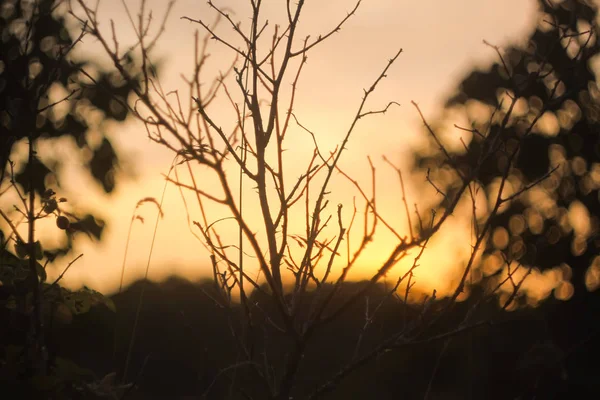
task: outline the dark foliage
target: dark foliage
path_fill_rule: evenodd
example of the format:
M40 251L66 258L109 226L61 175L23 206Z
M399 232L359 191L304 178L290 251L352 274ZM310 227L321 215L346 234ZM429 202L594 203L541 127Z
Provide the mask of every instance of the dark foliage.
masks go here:
M492 221L490 233L502 230L508 234L508 242L500 245L494 243L492 233L486 248L486 254L504 255L498 259L508 259L543 271L560 267L567 286L575 290L567 301L548 301L547 322L552 336L564 351L582 347L598 356L598 347L591 344L597 341L600 332L598 278L600 274L600 242L599 233L600 197L600 92L597 82L597 70L592 68L592 61L600 55L599 29L597 25L598 9L594 2L582 0L549 1L539 0L540 21L525 47L513 46L503 50L503 57L487 70L473 71L461 81L456 92L446 102L446 108L466 109L476 103L499 109L490 126L475 119L469 129L476 130L466 149L452 154L453 161L463 171L470 171L483 142L482 135L498 135L498 146L476 174L477 180L489 195L494 182L500 178L507 165L508 155L515 146L520 146L514 166L509 172L509 179L529 186L556 167L560 168L541 184L548 202L529 195L519 196L509 203L509 207ZM433 177L448 162L443 154L431 150L432 148L415 153L415 171L428 171ZM501 128L509 99L505 98L502 110L499 93L507 91L525 104L525 114L509 116L509 124ZM551 119L555 118L555 128L526 131L530 123L542 111ZM571 207L582 206L588 213L579 220L590 227L587 231L576 230L568 216ZM588 370L574 357L569 360L583 382L599 369ZM458 182L454 179L435 181L442 191L451 192ZM484 270L484 274L490 275L494 272ZM441 198L437 206L445 205Z
M90 374L68 359L45 356L54 352L51 344L47 348L42 334L44 322L52 321L56 312L68 315L86 313L93 305L106 301L102 295L87 288L74 292L47 282L45 266L57 257L70 252L73 236L82 233L93 239L101 239L104 224L93 215L81 215L75 210L60 209L59 204L68 200L56 196L52 188L61 187L60 169L74 161L57 154L37 155L39 142L73 138L87 164L83 166L108 194L115 189L115 173L122 166L109 137L104 134L105 122L125 120L129 111L124 103L137 84L138 69L131 58L126 57L125 64L134 78L127 84L116 79L114 74L103 71L96 61L72 58L72 48L81 44L82 34L68 29L66 0L0 0L0 180L3 194L10 190L17 192L23 201L19 210L33 228L37 219L49 217L63 220L64 227L56 226L68 232L67 247L55 249L44 249L32 232L23 239L11 232L0 232L0 392L11 397L11 391L18 391L14 398L34 398L41 393L54 398L79 398L84 395L70 390L71 384ZM13 151L19 141L29 146L27 161L21 164L15 162L18 157ZM4 210L3 218L19 225L14 213ZM42 202L42 207L35 206L36 202Z
M498 91L511 91L528 102L530 113L536 113L543 109L557 117L560 127L556 134L533 132L527 135L518 120L499 133L503 144L477 173L477 179L485 188L502 175L506 161L506 149L522 140L515 167L510 173L526 185L531 184L557 166L550 158L555 151L565 155L560 170L542 184L553 200L552 209L547 212L541 232L532 233L532 229L526 229L520 234L513 234L509 248L514 250L516 241L525 243L530 251L520 254L519 260L545 269L553 267L563 260L576 270L573 283L580 288L584 287L583 276L594 255L598 254L598 219L599 204L597 170L600 160L600 93L596 83L596 76L589 61L600 53L600 44L597 39L598 29L595 24L597 9L583 1L568 0L552 8L545 1L540 0L542 10L549 14L531 37L527 48L511 47L505 51L504 61L508 63L510 75L506 73L500 60L487 71L474 71L461 82L457 93L446 102L447 107L463 106L472 100L494 107L499 105ZM571 203L582 202L589 212L592 229L585 244L574 243L571 226L561 227L561 220ZM582 47L577 57L570 56L560 41L565 32L577 32L580 21L591 23L592 38L586 47ZM528 221L528 214L535 206L525 195L511 202L509 210L499 215L493 226L508 227L508 222L517 215ZM454 162L466 170L473 165L482 138L474 134L466 152L453 154ZM441 168L446 161L443 154L423 155L416 153L416 168ZM499 118L492 123L489 134L494 135L501 131L501 122ZM550 91L557 81L560 88L561 95L550 98ZM562 249L560 257L546 251L552 247ZM548 79L529 79L536 71L541 68L540 76ZM448 188L457 183L455 181L440 182ZM585 40L588 36L584 34L571 40ZM550 26L555 17L560 29ZM557 226L560 232L553 232Z
M231 380L236 379L252 398L269 398L264 388L258 385L250 366L228 369L238 358L238 348L230 333L232 328L240 331L235 314L242 311L234 308L230 319L206 294L212 292L212 283L193 284L178 278L172 278L161 284L147 283L128 380L137 382L137 390L131 392L130 399L167 399L194 398L221 399L227 397ZM482 317L493 322L491 326L482 326L450 341L432 383L432 398L447 399L479 398L494 399L534 398L569 398L575 394L591 394L600 389L597 381L581 375L569 358L576 357L578 362L593 362L593 356L580 349L567 358L557 353L544 321L549 308L530 309L509 313L503 312L494 304L488 304L480 311ZM71 359L101 376L123 366L140 291L145 283L137 282L123 293L112 298L118 308L116 354L113 345L114 314L104 307L95 307L90 313L76 317L71 325L56 325L53 337L58 356ZM425 339L422 343L385 352L343 382L323 399L368 399L423 398L444 343ZM327 328L322 340L310 343L297 378L298 386L293 398L302 398L352 357L364 320L365 301L362 301ZM383 340L402 326L404 312L408 310L409 320L415 315L413 308L407 310L398 300L390 299L380 311L363 339L365 348ZM259 355L266 351L273 366L273 373L280 373L277 368L285 358L287 345L273 332L261 332L271 338L266 348L254 349ZM468 301L459 304L451 317L459 320L480 298L475 292ZM382 285L367 293L372 308L387 295ZM346 287L340 301L353 293L364 283L354 283ZM268 299L258 299L255 292L252 296L268 310ZM233 399L244 399L241 393L233 392ZM440 327L441 332L456 324L450 320L447 327Z
M34 139L54 139L65 136L72 136L82 151L91 153L87 167L96 181L102 186L105 192L113 192L115 185L114 177L115 169L121 165L110 140L102 131L104 126L91 126L89 114L92 110L101 112L103 121L122 121L129 115L125 103L133 89L132 84L118 80L113 73L106 72L93 60L74 60L69 53L73 46L83 44L77 43L78 33L67 29L64 1L46 0L35 2L26 2L15 0L1 0L0 5L0 122L0 166L5 177L8 159L15 143L30 136ZM65 160L54 156L51 165L45 165L36 158L35 165L27 165L15 178L29 191L30 176L34 176L33 185L35 190L42 194L45 189L45 178L49 173L58 171ZM55 96L60 88L64 94L60 107L53 107L48 95L54 95L53 102L61 100ZM99 144L89 140L87 132L93 128L102 138ZM132 76L136 76L133 60L128 58L128 64L131 68ZM59 112L57 108L66 108L66 112ZM40 5L34 10L33 3Z

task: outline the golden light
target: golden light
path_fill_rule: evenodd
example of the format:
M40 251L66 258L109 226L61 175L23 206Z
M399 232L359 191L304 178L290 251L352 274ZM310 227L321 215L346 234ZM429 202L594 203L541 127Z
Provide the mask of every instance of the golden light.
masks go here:
M403 170L408 169L404 155L419 142L422 131L418 116L410 105L411 100L417 101L426 114L434 117L441 100L455 85L458 78L475 65L490 64L496 55L480 42L482 38L497 45L523 37L533 26L534 2L464 0L460 10L447 2L414 2L377 0L361 9L349 25L309 56L294 108L302 124L314 131L322 148L331 151L340 143L366 86L372 81L395 49L404 47L404 53L372 100L374 109L391 100L401 103L403 107L391 109L385 116L376 116L359 126L341 163L343 170L366 187L370 187L370 172L367 156L371 157L377 170L378 211L388 219L400 235L407 235L408 224L401 206L396 173L380 159L384 155ZM77 165L64 172L63 193L74 206L99 213L107 224L104 240L98 246L81 237L75 244L75 253L85 253L62 282L74 288L85 284L106 293L117 289L130 221L138 213L145 221L134 221L126 264L126 283L142 277L149 261L151 279L162 279L174 273L193 279L209 275L210 270L204 245L194 235L193 220L201 217L190 193L182 197L177 187L167 185L162 206L165 215L158 222L152 257L148 262L157 210L149 205L135 210L136 201L145 197L160 199L164 189L164 178L172 162L173 154L147 140L145 130L132 119L123 124L109 127L116 146L137 166L138 180L116 175L119 185L113 196L107 197L77 170ZM429 245L415 273L420 289L426 291L436 288L440 294L450 289L470 253L471 239L468 222L450 222ZM181 74L189 74L192 66L194 25L180 20L184 14L192 17L207 12L207 7L191 0L177 2L156 52L161 68L160 81L165 90L185 92ZM353 2L337 0L326 4L308 4L304 18L303 33L316 35L330 27ZM352 272L352 279L365 278L387 258L398 239L383 227ZM329 214L334 215L337 204L344 204L344 223L349 223L355 196L359 209L357 221L364 218L364 204L351 184L338 173L332 183ZM287 150L289 177L297 176L305 170L310 136L295 126ZM135 40L127 18L119 7L107 7L105 3L99 10L101 20L113 19L124 45ZM233 58L226 48L212 42L210 59L206 66L206 82L228 66ZM223 98L212 110L225 128L234 126L236 117ZM533 211L523 219L511 221L511 234L540 224L539 215ZM427 198L417 191L406 171L408 203L427 203ZM237 233L235 222L221 221L224 240L235 244ZM97 57L99 45L90 40L77 48L77 55ZM256 205L248 201L245 216L254 227L261 227ZM411 265L415 254L409 254L386 279L394 279ZM509 243L508 231L493 234L494 245L504 249ZM162 0L152 0L146 5L158 14L166 7ZM209 206L206 210L213 222L223 217L218 207ZM305 217L299 212L297 220L291 221L296 233L302 232ZM214 180L198 167L192 170L200 180ZM230 1L232 11L241 17L246 12ZM248 185L244 188L245 198L251 198L254 189ZM344 255L334 265L339 272L346 259ZM235 182L238 171L232 168L227 174ZM498 267L497 259L484 271L488 273ZM60 273L60 264L50 275L50 279ZM62 238L50 235L47 239L59 243ZM80 105L80 112L87 113L85 104ZM48 143L48 151L57 150Z

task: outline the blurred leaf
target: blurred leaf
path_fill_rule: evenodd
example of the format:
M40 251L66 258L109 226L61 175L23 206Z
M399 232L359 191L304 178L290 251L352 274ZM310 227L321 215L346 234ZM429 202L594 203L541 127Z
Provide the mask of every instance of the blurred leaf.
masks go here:
M82 218L77 221L70 224L70 228L76 232L80 232L85 233L91 238L93 237L97 240L101 240L104 227L104 223L102 221L98 221L94 216L88 214Z
M22 260L17 257L6 249L1 248L0 251L0 267L15 268L19 267L22 263Z
M67 7L57 7L54 0L40 0L35 2L3 1L0 22L0 63L1 67L0 92L0 171L5 172L13 145L20 141L26 141L31 134L34 140L54 139L68 136L74 138L77 145L92 152L91 162L83 166L107 193L113 191L115 186L115 167L119 164L121 169L133 168L133 163L119 163L119 158L105 134L103 123L111 121L124 121L129 113L128 108L123 106L143 75L132 53L126 56L126 69L134 81L127 83L115 79L114 72L105 70L101 64L92 59L74 59L68 53L65 57L59 56L59 49L71 48L78 31L71 30L67 20ZM31 166L26 163L14 178L28 193L32 190L44 193L47 174L59 172L66 162L73 162L56 154L44 154L44 164L36 157ZM60 112L54 107L47 108L54 100L50 94L49 89L78 90L76 95L61 103ZM101 136L100 146L90 143L86 134L90 128L92 114L104 117L98 121L101 127L98 131ZM25 21L31 21L28 31L30 42L23 47L23 29L14 29ZM90 72L96 79L93 83L79 72L83 69ZM30 76L32 61L41 67L35 76ZM98 229L81 230L100 238ZM47 212L54 211L56 204L45 204ZM32 20L29 8L39 7ZM59 187L61 176L56 176ZM135 174L124 171L129 177Z
M15 252L18 257L22 259L24 259L28 256L27 247L25 243L18 239L16 239L14 246Z
M597 24L598 6L583 0L566 0L554 3L538 0L539 9L546 13L540 18L535 31L520 45L506 46L490 68L472 70L458 83L455 93L447 99L445 106L451 115L462 114L468 119L467 127L474 126L481 134L474 134L465 140L465 147L451 154L455 163L461 171L469 171L479 162L481 153L488 154L477 170L476 181L482 185L490 202L494 184L503 176L512 149L519 143L515 164L508 171L508 182L518 187L532 184L559 165L560 170L537 187L538 196L523 195L506 204L506 208L491 220L491 231L501 227L510 233L509 243L503 251L508 258L544 270L551 269L564 262L573 274L569 281L574 285L576 294L585 292L585 272L600 249L597 218L600 213L600 199L597 172L600 161L600 98L595 69L590 67L593 59L600 56L599 28ZM437 187L449 197L461 182L457 174L449 172L447 158L430 138L431 147L415 151L414 169L422 173L429 171ZM507 105L497 111L493 120L480 121L470 107L477 106L492 111L499 103L500 94L508 90L520 100L522 114L506 115ZM572 56L562 35L578 32L582 24L591 27L592 39L576 58ZM590 225L589 237L580 238L573 228L574 219L569 210L577 204L583 205L589 219L578 223ZM447 127L456 122L443 119L431 122L432 126ZM443 211L448 200L439 196L433 206ZM497 147L489 151L485 135L495 138ZM546 113L533 130L529 131L530 122L536 120L542 110ZM486 252L496 251L491 239L487 244ZM553 86L561 89L551 98ZM572 41L580 41L587 38L585 34ZM508 124L503 127L505 117Z
M44 258L42 246L39 240L34 243L35 258L38 260L40 260Z
M93 177L102 184L105 192L110 193L114 188L114 183L115 167L117 164L117 157L111 142L106 138L104 138L101 145L93 152L93 155L89 163L89 167Z
M33 188L37 193L42 193L46 190L45 183L46 175L51 172L36 156L34 159L33 164L26 164L24 170L15 174L15 181L23 186L25 193L29 193L31 184Z

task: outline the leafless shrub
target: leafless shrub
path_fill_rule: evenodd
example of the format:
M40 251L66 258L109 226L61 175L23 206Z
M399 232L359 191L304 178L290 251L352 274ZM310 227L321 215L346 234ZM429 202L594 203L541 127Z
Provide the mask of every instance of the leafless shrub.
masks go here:
M206 34L203 39L198 33L194 36L195 50L191 74L184 78L189 92L184 96L163 87L151 63L151 53L164 29L167 13L154 31L143 0L137 19L121 1L138 38L131 48L123 49L112 22L109 37L100 32L96 6L85 0L77 0L73 12L85 31L96 37L124 80L132 80L122 60L133 51L142 63L144 76L128 106L145 127L149 139L172 150L180 168L190 174L187 180L167 176L169 182L194 194L201 212L201 219L193 222L193 230L209 251L215 288L212 300L231 315L231 331L239 346L240 361L221 372L232 377L238 371L250 369L272 399L287 399L297 392L296 378L308 345L319 338L321 330L356 304L403 259L416 249L412 266L400 276L383 301L395 299L406 303L414 284L414 272L428 244L463 200L471 203L475 216L478 168L495 152L505 152L509 159L492 208L485 220L473 219L472 253L453 292L443 301L436 301L436 291L418 307L416 315L405 316L404 327L379 344L364 349L361 340L382 304L366 305L364 326L359 332L353 356L335 375L324 377L305 397L313 400L332 390L352 372L384 352L426 342L446 341L465 331L490 323L476 318L477 303L459 324L441 333L432 329L449 314L465 287L475 261L489 233L490 221L502 206L530 188L531 184L507 196L504 187L519 145L508 147L502 136L485 131L472 131L485 139L477 161L467 170L457 168L450 152L413 101L429 134L446 157L447 166L460 177L460 184L447 194L437 187L435 180L428 176L429 183L446 200L443 212L424 219L416 207L411 212L401 170L385 159L398 174L403 206L410 230L404 235L377 209L375 184L376 167L370 162L373 186L369 191L341 168L340 161L357 125L371 115L382 114L397 103L391 101L384 108L370 109L366 103L403 51L396 51L365 91L343 138L336 148L328 153L318 145L318 134L305 125L293 111L299 81L309 52L341 29L359 8L361 1L329 31L314 38L299 38L297 32L305 1L281 3L287 17L285 23L271 28L262 18L262 1L250 0L250 26L233 19L232 14L211 1L207 2L220 23L234 30L236 40L220 37L215 24L185 16L182 20L198 25ZM376 233L383 227L397 238L386 259L351 297L339 298L341 288ZM313 142L303 174L296 178L285 171L290 162L284 152L293 122ZM352 183L364 209L362 224L355 200L350 219L342 217L344 205L331 206L328 199L331 182L337 172ZM210 39L231 51L233 62L207 86L201 79ZM218 96L226 97L238 122L227 132L210 107ZM235 221L240 233L236 242L226 241L220 224L227 219ZM285 358L268 354L269 342L286 338ZM218 183L219 189L202 184L207 178L197 176L192 165L201 165ZM517 98L511 98L508 105L493 114L503 115L503 130L509 122ZM216 204L227 210L228 217L214 220L207 212L207 204ZM302 234L293 228L292 215L303 215L304 227ZM509 276L514 288L504 307L511 303L522 283ZM363 226L359 242L350 247L350 235ZM239 181L228 176L232 162L239 171ZM254 300L256 294L270 300L271 308ZM251 183L256 198L249 198L243 187ZM232 389L244 393L243 385L232 378ZM260 213L260 224L253 223L248 213ZM237 295L242 314L232 312ZM248 211L247 203L258 203L259 211ZM336 261L344 266L338 271L334 268ZM291 91L283 89L291 83Z

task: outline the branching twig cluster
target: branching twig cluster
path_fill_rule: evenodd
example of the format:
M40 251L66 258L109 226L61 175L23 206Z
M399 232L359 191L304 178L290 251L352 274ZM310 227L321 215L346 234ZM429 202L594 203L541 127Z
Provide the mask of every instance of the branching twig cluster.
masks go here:
M276 25L268 39L269 22L262 19L264 4L259 0L249 0L251 11L249 27L236 21L231 12L209 0L208 5L216 14L217 22L233 29L235 39L221 37L217 24L189 17L181 18L199 26L206 34L203 39L197 31L194 37L194 60L190 76L185 77L187 102L183 101L178 90L166 91L152 68L151 52L165 26L166 14L153 37L151 22L143 1L137 20L121 0L138 38L129 51L121 51L114 23L109 37L100 32L96 8L89 6L87 0L76 0L79 9L73 12L85 31L97 38L123 79L133 81L122 59L131 51L136 51L143 65L144 80L135 90L137 97L128 107L144 125L151 140L172 150L180 159L189 177L186 183L177 175L168 178L170 182L195 195L202 217L191 224L209 252L215 289L211 297L219 307L228 310L232 333L237 340L240 362L223 370L223 375L233 375L240 369L251 369L274 399L288 399L295 389L295 381L307 347L318 338L320 330L361 301L366 300L364 327L359 333L353 357L338 373L318 384L307 398L316 398L331 390L348 375L383 352L429 341L446 341L459 334L487 323L474 318L474 310L454 329L433 335L431 328L446 316L464 290L479 253L488 238L492 218L498 214L501 205L514 199L549 176L507 195L504 188L520 146L507 147L503 132L513 120L512 116L517 97L512 98L507 108L497 107L491 118L503 118L500 132L468 130L485 142L476 164L467 171L460 169L444 143L414 103L428 133L445 157L447 165L460 177L460 184L450 193L444 193L429 175L430 185L447 200L443 211L424 221L417 209L410 212L403 175L399 167L384 159L398 174L404 212L409 228L407 237L376 208L376 168L369 158L372 185L369 191L341 168L340 161L358 123L368 116L385 113L395 102L390 102L382 109L368 110L367 102L403 51L397 51L364 93L346 132L338 146L327 153L318 143L318 134L303 124L293 110L298 86L309 51L342 29L358 9L361 1L330 30L314 39L298 37L297 32L305 1L284 2L287 19L282 26ZM400 276L383 301L394 299L407 303L415 282L415 272L431 238L438 233L463 199L470 199L475 216L478 188L477 176L482 165L496 152L505 152L508 159L492 209L483 222L474 217L473 241L471 255L453 292L439 308L435 292L423 302L415 316L404 315L404 328L376 346L365 349L362 340L384 302L371 306L366 295L403 260L413 254L413 265ZM396 240L384 262L377 266L366 284L349 297L337 301L349 274L374 238L380 225L392 233ZM345 218L342 204L331 208L328 198L335 173L350 181L364 205L362 231L359 242L351 247L351 233L360 227L358 206L355 198L350 219ZM292 161L286 158L286 139L290 134L294 121L302 134L308 134L312 147L310 159L300 176L291 178L285 170ZM230 50L233 62L208 86L202 84L201 75L208 56L207 50L210 39ZM219 227L223 219L212 220L207 211L210 202L224 207L239 229L238 243L228 243ZM226 99L237 122L229 132L222 127L211 107L218 95ZM252 226L245 203L243 184L251 184L259 206L260 224ZM281 366L268 351L270 341L276 337L287 337L291 342ZM216 178L218 189L204 185L193 167L197 163ZM241 174L238 188L226 173L232 162ZM523 281L514 281L511 274L508 279L514 287L505 307L515 298ZM295 231L293 218L299 214L304 218L304 232ZM269 300L273 308L254 300L254 292ZM234 310L234 299L238 294L242 312L240 316ZM537 117L522 136L527 136L537 121Z

